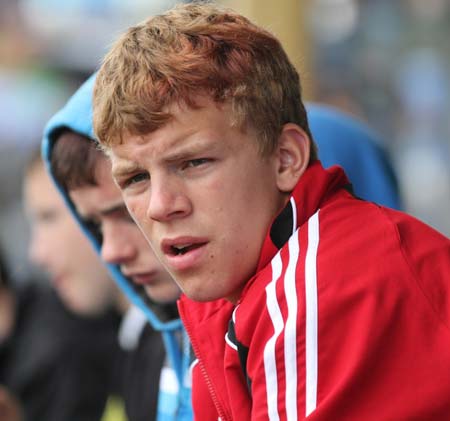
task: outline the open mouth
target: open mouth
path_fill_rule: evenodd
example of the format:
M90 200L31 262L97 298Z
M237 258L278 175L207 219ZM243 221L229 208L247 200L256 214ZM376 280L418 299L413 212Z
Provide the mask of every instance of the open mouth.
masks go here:
M197 243L197 244L177 245L170 246L170 250L169 254L173 256L176 256L183 255L202 246L204 244L202 243Z
M161 244L161 251L165 257L165 261L170 269L176 272L180 272L194 269L192 268L197 267L203 263L209 243L208 239L204 238L189 236L163 240Z

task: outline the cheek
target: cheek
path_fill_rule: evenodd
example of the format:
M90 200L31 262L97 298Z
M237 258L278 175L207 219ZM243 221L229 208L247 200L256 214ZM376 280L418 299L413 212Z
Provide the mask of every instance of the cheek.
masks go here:
M87 280L84 282L89 282L98 275L100 262L95 252L90 244L84 244L84 247L73 247L70 256L71 256L70 263L74 270L81 272L83 270L85 274L83 277Z
M143 199L135 198L126 198L125 196L124 200L129 212L134 219L138 221L138 222L143 220L145 216L146 211L146 207Z
M109 278L105 272L102 267L97 267L96 270L93 270L91 276L85 278L86 282L85 290L88 295L91 290L94 295L102 297L103 301L107 299L110 295L110 291L112 290L111 286L113 281Z
M86 255L90 255L92 247L88 239L78 226L74 226L74 227L65 231L65 241L68 247L70 247L74 250L77 250L81 254Z

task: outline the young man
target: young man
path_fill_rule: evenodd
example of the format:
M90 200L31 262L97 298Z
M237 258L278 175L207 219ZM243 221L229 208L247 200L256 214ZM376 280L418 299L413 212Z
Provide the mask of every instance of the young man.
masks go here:
M92 137L91 99L94 79L93 75L75 94L61 111L48 123L43 145L43 152L50 171L68 205L110 270L115 280L132 302L140 308L150 323L144 330L147 338L139 338L136 351L140 355L128 367L125 389L127 415L131 419L192 420L189 375L188 371L191 360L189 341L179 319L175 302L181 293L178 286L156 258L142 234L129 215L119 191L112 178L109 160L98 148ZM161 347L163 360L159 357Z
M110 163L90 138L92 134L90 119L91 99L94 76L86 82L68 105L69 111L51 130L56 134L46 138L44 149L50 157L50 169L59 186L70 203L75 205L76 216L85 228L101 228L101 245L95 240L96 247L100 249L103 260L108 263L120 265L121 272L136 285L143 286L147 296L153 300L162 303L173 302L179 295L179 289L157 261L142 234L133 223L123 202L120 192L112 179ZM328 163L341 162L347 158L348 167L358 176L358 192L368 195L371 200L379 199L395 203L396 197L395 187L383 171L377 170L369 179L358 167L353 168L348 159L347 153L357 154L362 149L371 163L371 168L385 167L386 163L383 154L375 151L372 138L367 130L348 117L334 110L320 106L312 106L312 112L320 145L323 145L328 157ZM349 143L345 151L340 150L332 140L336 131L345 135ZM128 393L129 398L136 402L140 399L142 393L133 388L133 392ZM373 178L379 190L369 188ZM68 116L78 116L73 122ZM148 396L156 396L148 390ZM354 146L348 151L350 143Z
M30 260L48 272L52 283L65 305L74 313L87 317L105 314L107 310L114 307L127 308L129 304L117 288L111 281L110 277L97 255L88 247L88 243L77 226L46 171L44 163L40 155L36 156L29 165L24 181L24 196L25 208L31 227L31 237L29 245L29 252Z
M100 68L94 88L94 126L97 137L112 158L112 172L129 209L160 259L186 294L178 306L199 362L194 370L193 403L196 420L208 419L204 414L208 393L221 420L336 419L445 419L450 412L450 328L450 240L408 215L354 198L348 190L348 180L340 167L324 170L317 158L301 96L298 75L276 39L241 16L211 5L194 3L178 7L128 30L113 46Z
M114 393L113 373L120 353L116 338L119 319L117 309L126 304L118 289L113 286L107 272L94 252L87 247L88 243L75 224L47 173L40 155L36 150L27 166L23 182L23 191L25 211L30 220L31 236L29 247L31 260L45 270L53 287L32 280L22 285L9 284L9 292L13 298L8 312L11 319L11 327L7 336L0 341L0 383L6 386L18 399L22 407L24 420L97 420L102 416L108 396ZM8 309L2 306L2 312Z

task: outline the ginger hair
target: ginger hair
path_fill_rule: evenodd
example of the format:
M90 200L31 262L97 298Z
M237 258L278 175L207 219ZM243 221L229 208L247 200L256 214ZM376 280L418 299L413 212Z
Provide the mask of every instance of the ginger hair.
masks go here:
M184 104L195 109L197 95L205 95L218 104L230 103L232 112L231 118L232 124L243 130L255 130L262 155L270 154L274 149L283 125L287 123L295 123L305 131L311 140L311 161L318 157L308 124L305 108L302 101L299 75L276 37L233 11L209 3L197 2L177 6L161 15L155 16L131 28L118 39L104 59L95 81L93 101L94 114L93 121L95 134L104 148L121 143L124 135L143 135L153 132L167 123L172 117L168 110L172 104Z

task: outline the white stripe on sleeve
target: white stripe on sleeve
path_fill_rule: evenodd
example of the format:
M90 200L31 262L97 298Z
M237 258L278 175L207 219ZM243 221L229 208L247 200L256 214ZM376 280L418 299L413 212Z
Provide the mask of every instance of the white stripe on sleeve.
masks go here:
M296 270L299 253L299 231L290 237L288 245L289 249L289 261L284 280L285 297L287 302L288 314L286 322L284 337L284 349L286 388L286 411L287 419L292 421L297 420L297 327L297 317L298 301L296 287Z
M292 209L292 219L293 217L292 226L292 235L294 234L297 229L297 209L295 201L296 200L292 197L291 196L290 202Z
M308 220L308 247L306 255L305 268L306 327L305 337L306 339L306 394L305 398L306 406L305 410L307 416L315 410L317 402L318 362L318 314L317 291L317 255L319 240L319 210Z
M266 287L266 304L274 329L274 334L267 342L264 349L264 363L266 382L266 387L268 411L269 421L278 421L279 417L277 404L278 396L277 369L276 365L275 352L276 341L283 329L284 325L280 309L276 295L276 283L281 274L282 264L280 253L277 254L272 261L272 281Z

